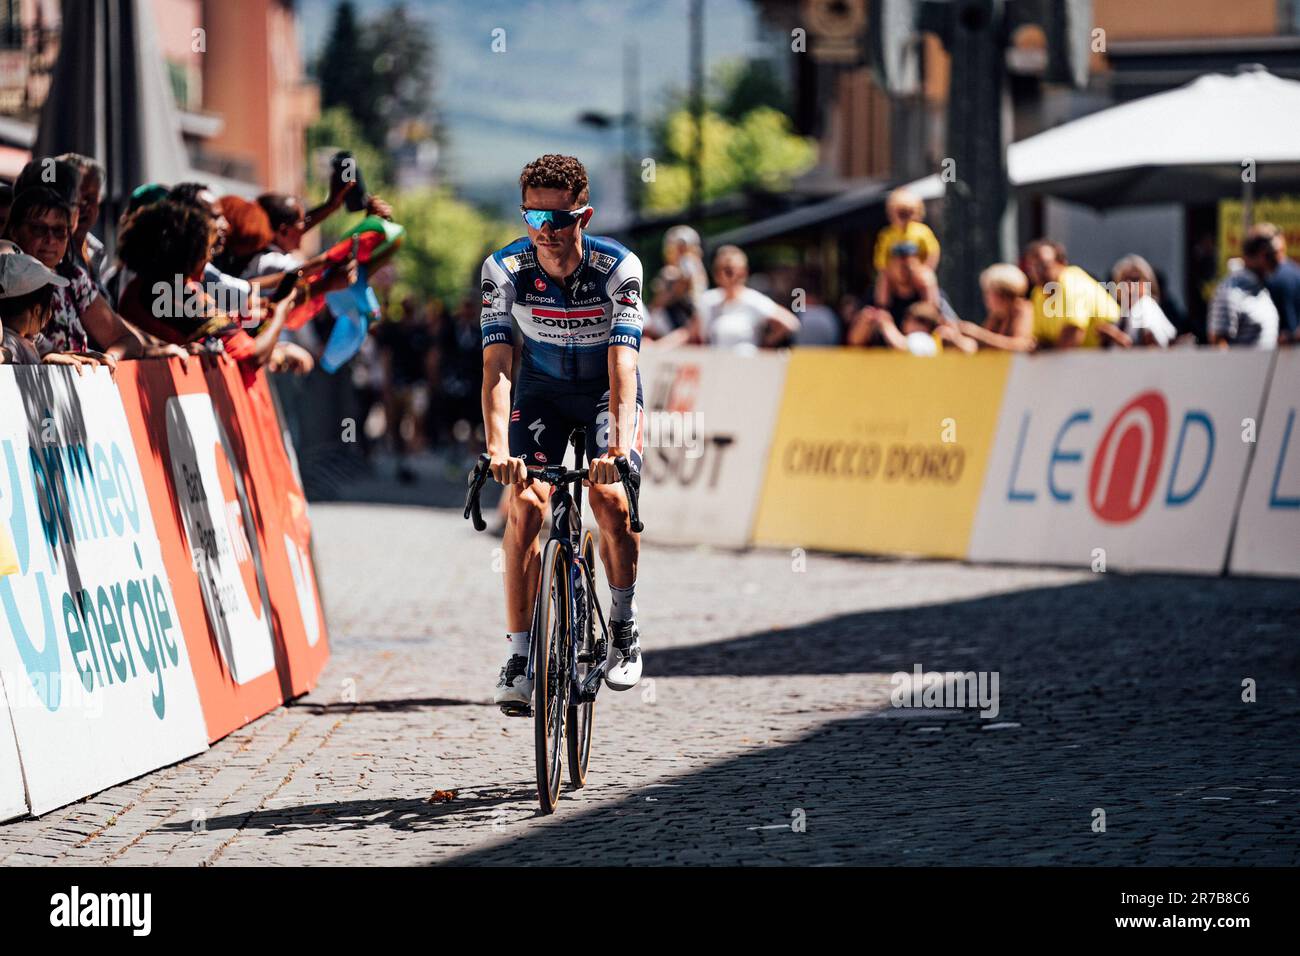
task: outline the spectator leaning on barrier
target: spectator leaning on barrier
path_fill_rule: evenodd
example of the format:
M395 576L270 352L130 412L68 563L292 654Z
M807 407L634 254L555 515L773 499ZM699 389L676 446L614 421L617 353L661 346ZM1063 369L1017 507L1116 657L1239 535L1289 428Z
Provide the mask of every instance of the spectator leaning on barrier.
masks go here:
M61 194L43 187L31 187L18 192L3 237L16 242L22 250L68 280L69 284L56 290L52 317L43 334L54 351L86 353L111 366L123 359L138 357L143 351L143 341L107 303L95 287L86 271L69 260L69 246L76 224L76 211Z
M688 226L674 226L666 232L663 243L664 264L650 284L652 292L648 305L648 320L644 331L647 338L657 339L689 325L697 313L699 298L707 288L707 273L700 254L700 240L697 232Z
M101 282L101 271L103 267L105 252L104 245L91 231L98 221L100 214L105 173L103 165L95 159L76 153L66 153L56 158L61 162L65 162L77 169L80 175L77 197L78 216L76 229L73 235L70 251L74 262L85 269L102 295L105 291Z
M258 197L257 202L266 213L273 234L243 274L245 278L270 272L290 271L304 265L299 253L304 235L342 207L348 192L357 187L356 181L344 182L341 188L324 202L310 210L305 210L303 202L296 197L285 194L267 193ZM391 206L379 197L372 195L366 199L365 212L386 219L391 219Z
M1063 349L1079 347L1091 348L1111 343L1126 348L1132 345L1131 339L1116 325L1120 318L1119 305L1101 285L1080 267L1069 264L1065 249L1060 243L1040 238L1029 244L1024 253L1026 272L1034 287L1031 298L1034 312L1033 333L1038 348Z
M895 247L901 243L910 243L915 246L920 263L933 272L937 270L940 256L940 245L934 233L923 221L925 212L924 205L920 198L906 188L899 188L892 191L886 201L886 213L889 223L877 233L873 255L873 265L876 277L873 301L879 308L888 308L888 292L885 274ZM905 307L894 319L899 322Z
M726 245L718 249L714 256L713 271L717 287L707 291L701 296L699 313L692 325L692 339L701 343L728 348L751 349L762 347L774 347L789 341L799 328L799 321L794 314L760 292L747 286L748 258L738 246Z
M1121 305L1121 317L1119 326L1132 340L1135 346L1157 346L1163 348L1171 346L1177 337L1177 330L1160 305L1160 286L1154 269L1142 256L1130 255L1119 259L1112 268L1112 277Z
M132 214L142 207L167 198L168 188L155 182L136 187L132 192L118 222L119 234ZM103 292L112 308L116 310L120 309L121 294L131 277L130 270L122 266L120 258L104 270L102 277Z
M213 234L207 217L191 205L165 200L140 209L130 220L119 239L121 261L136 274L123 293L122 308L127 317L147 332L169 342L226 352L239 366L246 384L250 384L260 366L274 362L279 332L300 290L290 293L275 306L273 316L254 337L243 329L241 317L219 310L201 282L210 253Z
M1258 228L1268 227L1272 232L1277 261L1277 267L1269 274L1266 285L1279 314L1279 342L1292 343L1300 339L1300 266L1289 257L1284 233L1274 225L1261 223Z
M934 271L922 260L919 246L910 240L896 243L891 249L884 275L885 283L885 295L883 303L877 303L890 314L896 324L900 324L913 304L924 302L932 305L947 317L954 318L946 306Z
M997 263L985 269L979 279L986 315L983 325L963 320L958 323L959 330L983 348L1020 352L1034 351L1035 343L1033 332L1033 308L1028 299L1029 281L1021 268L1009 263Z
M1264 282L1278 266L1279 259L1274 230L1266 225L1251 228L1242 243L1242 268L1231 273L1218 285L1209 308L1207 330L1210 343L1223 347L1271 349L1277 345L1279 326L1279 313Z
M820 270L809 268L800 273L797 288L803 292L803 309L798 315L800 324L795 336L794 344L798 346L812 346L831 347L841 345L844 339L844 331L839 314L822 301L820 291L824 285Z
M63 353L43 352L46 346L39 334L51 317L56 289L68 286L68 280L48 269L32 256L7 251L0 255L0 320L3 336L0 346L0 364L67 364L80 365L83 357Z

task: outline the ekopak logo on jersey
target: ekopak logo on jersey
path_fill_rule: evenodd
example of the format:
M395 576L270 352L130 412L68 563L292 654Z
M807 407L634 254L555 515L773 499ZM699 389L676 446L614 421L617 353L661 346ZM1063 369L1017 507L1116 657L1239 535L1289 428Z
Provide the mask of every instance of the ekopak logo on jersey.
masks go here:
M38 446L6 439L0 441L0 521L6 521L13 553L8 574L0 575L0 610L27 674L29 686L39 704L54 713L78 690L89 708L100 708L99 692L114 685L146 681L154 713L161 720L167 712L163 671L181 663L170 596L161 576L145 564L142 532L152 535L143 491L132 479L123 450L116 442L43 442ZM10 686L11 705L24 695L23 688Z
M1036 502L1044 491L1047 499L1068 505L1082 495L1094 516L1112 525L1133 522L1157 499L1167 507L1182 507L1197 498L1210 472L1215 450L1214 424L1208 412L1190 408L1175 420L1163 393L1153 390L1135 395L1107 420L1098 420L1091 409L1075 410L1057 429L1044 462L1025 461L1025 450L1034 412L1026 411L1022 418L1007 487L1008 502ZM1160 482L1165 463L1170 462L1166 480Z

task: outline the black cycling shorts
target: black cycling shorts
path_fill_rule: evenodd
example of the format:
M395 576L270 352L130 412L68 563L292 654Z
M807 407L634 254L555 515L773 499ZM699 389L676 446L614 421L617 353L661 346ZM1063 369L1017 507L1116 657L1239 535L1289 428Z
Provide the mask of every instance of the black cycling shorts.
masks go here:
M609 435L609 389L607 379L596 379L589 382L574 382L547 378L533 373L522 372L516 385L509 426L509 448L512 457L524 457L529 467L563 464L570 434L576 428L585 428L585 453L588 462L607 451ZM640 472L644 422L643 398L640 377L638 372L636 396L636 419L631 432L633 438L627 450L628 458L634 470Z

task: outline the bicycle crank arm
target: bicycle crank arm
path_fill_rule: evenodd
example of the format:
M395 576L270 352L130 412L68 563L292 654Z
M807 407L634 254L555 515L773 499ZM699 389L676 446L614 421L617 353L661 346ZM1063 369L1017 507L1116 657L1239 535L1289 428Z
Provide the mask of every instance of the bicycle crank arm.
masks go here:
M602 683L607 666L607 661L603 661L585 676L581 685L579 699L582 703L588 703L594 701Z

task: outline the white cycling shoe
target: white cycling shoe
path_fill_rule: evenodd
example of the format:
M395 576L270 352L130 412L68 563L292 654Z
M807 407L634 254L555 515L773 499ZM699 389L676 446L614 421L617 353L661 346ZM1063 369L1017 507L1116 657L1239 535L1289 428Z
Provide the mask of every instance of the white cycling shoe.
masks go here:
M611 640L607 655L607 665L605 673L605 683L611 689L617 691L626 691L636 686L642 676L643 662L639 642L639 630L635 621L610 621Z
M506 708L525 708L531 706L534 682L527 677L528 658L512 652L505 665L501 668L493 699L496 704Z

